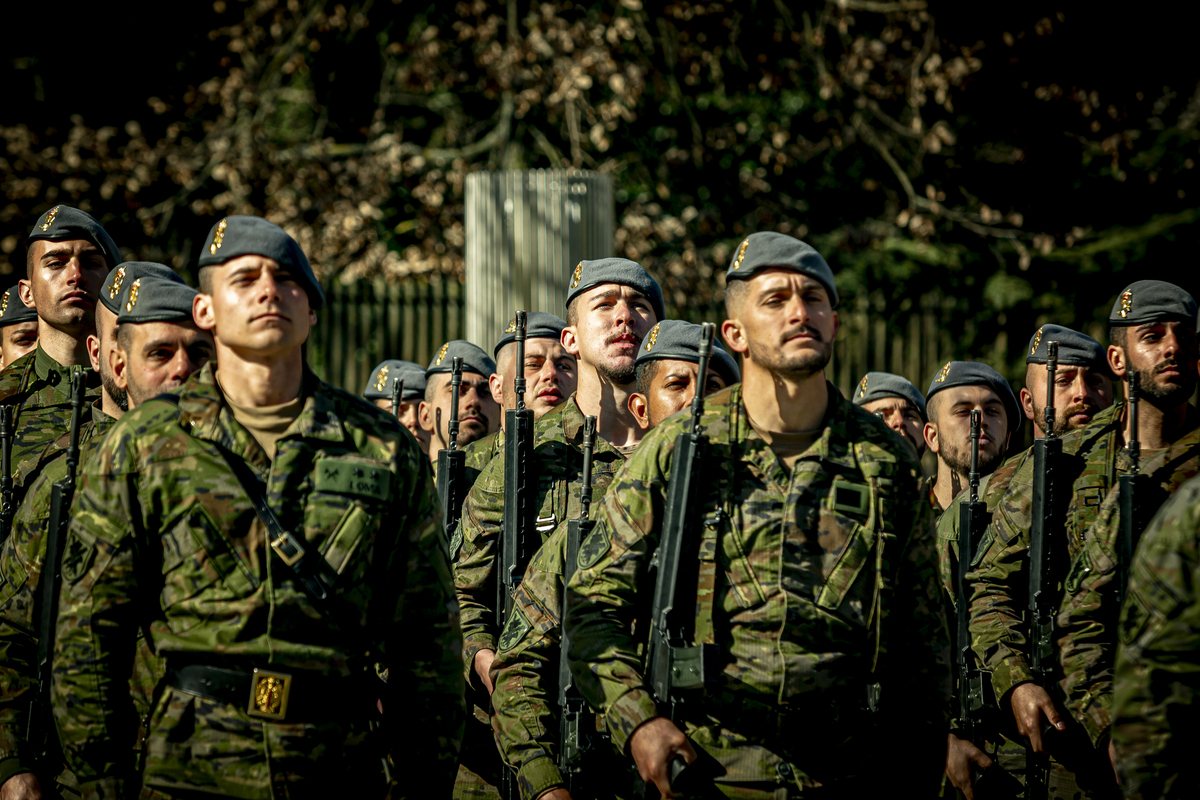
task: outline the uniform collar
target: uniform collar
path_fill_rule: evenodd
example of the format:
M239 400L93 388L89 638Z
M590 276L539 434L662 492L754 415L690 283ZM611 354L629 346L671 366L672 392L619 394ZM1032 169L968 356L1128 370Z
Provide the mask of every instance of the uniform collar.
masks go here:
M819 459L835 465L854 468L858 465L852 450L851 415L856 412L853 404L846 400L834 385L826 381L828 404L823 428L819 436L799 460ZM738 433L739 440L743 442L756 442L773 454L768 443L750 426L742 392L742 383L733 387L731 400L741 418Z
M560 439L579 452L583 453L583 434L584 414L578 405L576 393L572 393L565 401L541 418L546 424L559 428ZM592 453L611 452L625 457L605 439L597 433ZM535 445L543 437L540 435L535 435Z
M39 342L34 352L33 365L34 372L38 379L52 387L54 394L69 400L71 377L73 373L85 369L81 366L66 367L60 364L46 353Z

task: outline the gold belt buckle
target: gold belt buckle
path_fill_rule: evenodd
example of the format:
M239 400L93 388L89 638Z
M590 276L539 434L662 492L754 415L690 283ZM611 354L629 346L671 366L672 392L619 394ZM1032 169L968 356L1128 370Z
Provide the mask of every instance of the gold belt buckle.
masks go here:
M279 721L285 718L287 710L292 682L292 676L255 668L253 672L251 692L247 708L247 712L250 716Z
M289 555L284 551L283 546L288 540L288 535L285 533L270 542L270 546L284 563L291 568L306 554L302 547L296 545L294 554Z

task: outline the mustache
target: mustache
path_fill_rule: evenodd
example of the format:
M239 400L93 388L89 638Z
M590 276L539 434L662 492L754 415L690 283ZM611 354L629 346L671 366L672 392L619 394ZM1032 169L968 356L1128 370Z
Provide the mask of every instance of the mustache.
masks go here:
M1167 359L1154 367L1154 374L1160 374L1169 369L1179 369L1179 365L1176 359L1174 357Z
M1069 417L1079 413L1093 415L1097 412L1097 407L1093 404L1087 401L1066 407L1061 413L1062 418Z
M807 334L816 341L821 342L825 341L820 331L808 325L802 325L783 332L780 339L782 343L795 336L802 334Z
M641 342L636 335L630 331L625 331L609 335L605 340L606 345L614 343L621 340L629 341L637 344Z

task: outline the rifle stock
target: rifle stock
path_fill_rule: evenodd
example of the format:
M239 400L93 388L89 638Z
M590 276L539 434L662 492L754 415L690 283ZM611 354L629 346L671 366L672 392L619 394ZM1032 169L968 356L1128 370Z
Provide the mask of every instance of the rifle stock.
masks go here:
M69 513L75 490L76 476L80 454L80 435L86 386L84 370L75 370L71 380L71 404L72 410L69 443L66 453L67 476L52 486L50 513L46 533L46 554L39 586L40 601L39 632L36 661L37 681L36 693L30 707L26 736L37 770L41 772L49 767L54 741L50 693L52 678L52 662L55 643L60 589L62 552L69 522ZM39 776L44 780L55 777L44 773Z
M1118 477L1119 489L1120 527L1118 532L1117 563L1118 589L1118 604L1124 601L1134 549L1141 532L1140 510L1137 501L1136 485L1140 471L1140 444L1138 440L1138 375L1130 368L1127 373L1130 422L1127 452L1131 460L1130 471Z
M15 510L11 458L13 439L13 406L9 404L0 406L0 543L4 542L9 536Z
M458 413L462 374L462 359L457 357L452 359L451 382L451 412L448 427L448 447L438 452L437 483L438 491L443 513L443 527L447 542L451 539L457 527L466 490L465 483L465 454L458 449L457 442L459 424Z

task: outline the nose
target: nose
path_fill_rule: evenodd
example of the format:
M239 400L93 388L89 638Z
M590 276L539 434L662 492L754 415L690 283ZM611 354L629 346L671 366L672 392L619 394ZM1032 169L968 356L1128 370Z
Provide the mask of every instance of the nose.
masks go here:
M83 277L83 267L81 259L77 256L72 256L64 270L65 273L64 278L69 286L76 287L80 285Z
M275 276L269 269L264 269L258 283L258 301L261 303L267 303L280 300L280 295L277 281Z
M896 431L903 432L905 427L902 413L898 409L894 409L889 412L885 420L886 424L892 429Z
M1170 330L1164 337L1163 341L1164 347L1163 355L1164 359L1173 357L1180 351L1180 343L1177 330Z

